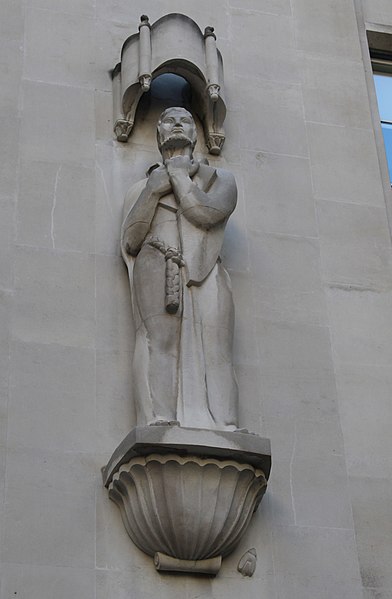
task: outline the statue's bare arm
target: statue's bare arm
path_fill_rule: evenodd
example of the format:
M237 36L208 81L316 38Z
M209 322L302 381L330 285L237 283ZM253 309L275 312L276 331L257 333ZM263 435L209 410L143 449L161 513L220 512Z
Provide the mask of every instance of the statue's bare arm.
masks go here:
M144 187L125 217L122 228L122 239L121 241L123 249L126 253L134 256L137 255L150 228L152 220L154 216L159 199L171 190L171 185L165 166L160 166L151 173Z
M227 219L233 211L236 205L237 195L237 190L235 180L233 176L230 172L218 169L215 179L207 192L202 191L192 180L189 175L190 165L189 159L185 156L178 156L166 161L166 166L175 196L181 208L181 211L186 218L195 225L201 228L210 228L221 223Z

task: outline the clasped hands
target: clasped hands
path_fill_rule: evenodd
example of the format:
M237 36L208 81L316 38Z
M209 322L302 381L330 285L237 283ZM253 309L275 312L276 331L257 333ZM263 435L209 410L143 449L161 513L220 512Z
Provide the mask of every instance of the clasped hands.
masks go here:
M173 157L166 159L164 163L152 171L149 177L147 185L151 190L154 193L160 196L167 194L172 190L176 183L176 181L186 178L191 178L197 171L199 167L198 161L192 160L189 156L183 155L178 155Z

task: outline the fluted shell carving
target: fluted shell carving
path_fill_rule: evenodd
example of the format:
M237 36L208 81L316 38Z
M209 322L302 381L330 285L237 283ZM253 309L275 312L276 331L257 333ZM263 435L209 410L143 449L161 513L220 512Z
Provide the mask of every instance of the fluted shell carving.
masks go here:
M119 506L126 529L133 542L144 552L152 556L158 551L182 560L198 560L227 555L232 551L244 533L266 489L267 482L263 472L247 464L242 464L229 460L224 461L194 457L182 457L174 454L164 455L153 454L145 457L139 457L120 467L109 487L109 496Z

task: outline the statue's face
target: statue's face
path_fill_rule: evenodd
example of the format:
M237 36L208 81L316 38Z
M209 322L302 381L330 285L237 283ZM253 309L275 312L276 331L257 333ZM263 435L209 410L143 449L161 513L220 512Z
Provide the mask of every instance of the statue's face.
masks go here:
M160 150L167 148L177 148L189 145L193 148L196 142L196 127L191 114L183 108L172 108L163 113L158 124L158 142Z

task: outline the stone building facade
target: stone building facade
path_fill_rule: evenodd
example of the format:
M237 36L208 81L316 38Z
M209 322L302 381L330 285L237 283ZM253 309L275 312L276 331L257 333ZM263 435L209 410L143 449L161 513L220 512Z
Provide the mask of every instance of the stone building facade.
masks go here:
M1 49L0 62L1 149L0 172L0 595L1 599L155 599L219 599L242 596L251 599L392 599L392 404L392 254L389 221L392 215L392 198L368 50L367 30L392 35L392 3L388 0L103 0L2 0L0 10ZM118 511L103 488L100 469L135 422L129 366L134 344L127 273L120 255L119 239L124 193L158 158L154 128L160 101L152 98L142 106L129 143L118 143L113 136L111 74L124 40L137 30L141 13L147 13L151 22L172 11L188 15L202 28L214 25L224 62L227 112L223 154L209 161L234 173L239 189L239 204L228 225L222 258L232 277L236 314L234 363L240 390L240 425L271 439L273 464L269 488L246 536L215 579L159 574L127 537ZM258 564L253 578L242 577L236 569L241 555L254 546ZM195 152L206 153L202 133Z

